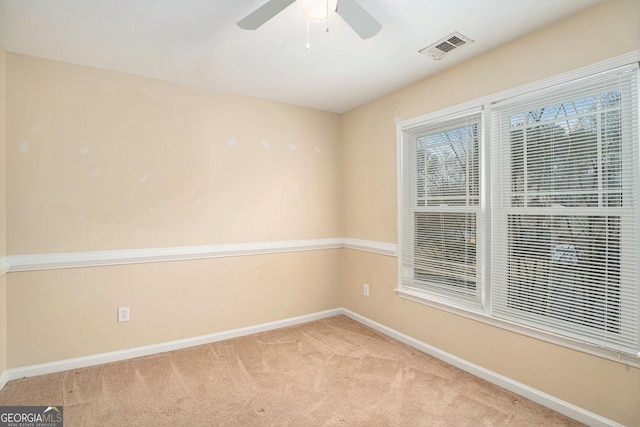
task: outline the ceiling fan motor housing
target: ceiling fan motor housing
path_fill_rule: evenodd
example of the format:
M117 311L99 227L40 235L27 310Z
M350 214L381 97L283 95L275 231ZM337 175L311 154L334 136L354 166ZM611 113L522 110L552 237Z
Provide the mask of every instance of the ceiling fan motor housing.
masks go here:
M304 16L308 19L314 21L322 21L327 20L330 14L336 11L338 2L338 0L298 0L301 9Z

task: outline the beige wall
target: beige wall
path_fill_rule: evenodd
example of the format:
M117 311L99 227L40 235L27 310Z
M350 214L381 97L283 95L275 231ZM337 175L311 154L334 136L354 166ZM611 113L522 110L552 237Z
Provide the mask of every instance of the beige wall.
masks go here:
M303 239L343 236L396 243L396 122L596 62L640 47L639 3L634 0L612 0L410 87L340 116L246 97L218 94L166 82L14 54L0 52L0 80L7 73L7 128L0 138L0 153L5 154L9 188L0 190L0 216L7 201L7 251L11 255ZM0 370L186 338L310 313L342 306L467 360L626 425L640 425L640 370L511 333L396 297L396 258L348 250L324 250L304 252L188 261L12 273L0 278L0 296L4 301L5 277L8 310L0 303L0 321L8 316L8 356L0 352ZM116 323L116 306L131 306L131 322ZM362 282L371 284L371 297L361 296ZM5 345L0 327L0 345Z
M342 118L342 134L344 173L344 217L345 237L397 243L396 138L395 123L584 66L640 48L640 2L633 0L611 0L430 78L344 114ZM399 298L394 292L397 282L397 259L390 257L345 250L343 260L343 306L374 320L448 352L593 412L627 425L640 425L640 369L635 368L546 343ZM370 283L370 298L362 296L362 283Z
M209 334L308 314L339 307L340 249L279 254L105 267L66 269L9 274L8 298L11 327L9 331L9 367L13 368L136 347ZM131 322L116 323L118 306L131 306Z
M7 60L7 157L8 251L10 255L185 246L340 237L341 188L338 115L246 97L219 94L162 81L9 53ZM340 307L340 249L204 260L8 273L8 368L12 368L164 342L273 321ZM131 306L131 322L116 323L117 306Z
M6 194L6 125L6 51L0 45L0 262L6 255ZM6 283L6 275L0 273L0 376L7 368L7 306Z
M8 215L8 250L11 255L57 252L305 239L341 236L339 213L340 202L338 144L338 115L246 97L217 94L171 83L9 53L8 57L7 172L12 182L7 191Z

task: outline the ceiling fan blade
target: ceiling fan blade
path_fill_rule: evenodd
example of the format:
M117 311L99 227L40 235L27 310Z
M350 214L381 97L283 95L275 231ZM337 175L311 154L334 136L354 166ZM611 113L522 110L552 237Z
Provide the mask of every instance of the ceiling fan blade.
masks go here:
M363 39L369 38L377 34L382 27L381 24L354 0L338 0L337 12L352 29Z
M236 23L240 28L248 30L255 30L296 1L294 0L270 0L241 20Z

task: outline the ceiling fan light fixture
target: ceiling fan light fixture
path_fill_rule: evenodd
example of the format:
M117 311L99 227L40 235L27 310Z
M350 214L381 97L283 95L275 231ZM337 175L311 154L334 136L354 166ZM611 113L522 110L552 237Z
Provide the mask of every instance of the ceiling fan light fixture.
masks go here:
M336 11L338 0L298 0L302 13L308 20L315 21L323 21L327 20L330 14Z

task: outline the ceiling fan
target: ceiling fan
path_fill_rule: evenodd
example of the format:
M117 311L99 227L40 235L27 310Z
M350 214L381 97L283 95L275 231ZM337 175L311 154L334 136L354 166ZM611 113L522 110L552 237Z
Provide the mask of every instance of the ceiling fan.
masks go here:
M381 24L354 0L269 0L264 4L237 23L240 28L248 30L255 30L275 16L296 1L299 2L304 15L310 20L326 20L332 11L336 11L348 25L363 39L369 38L377 34L381 28Z

